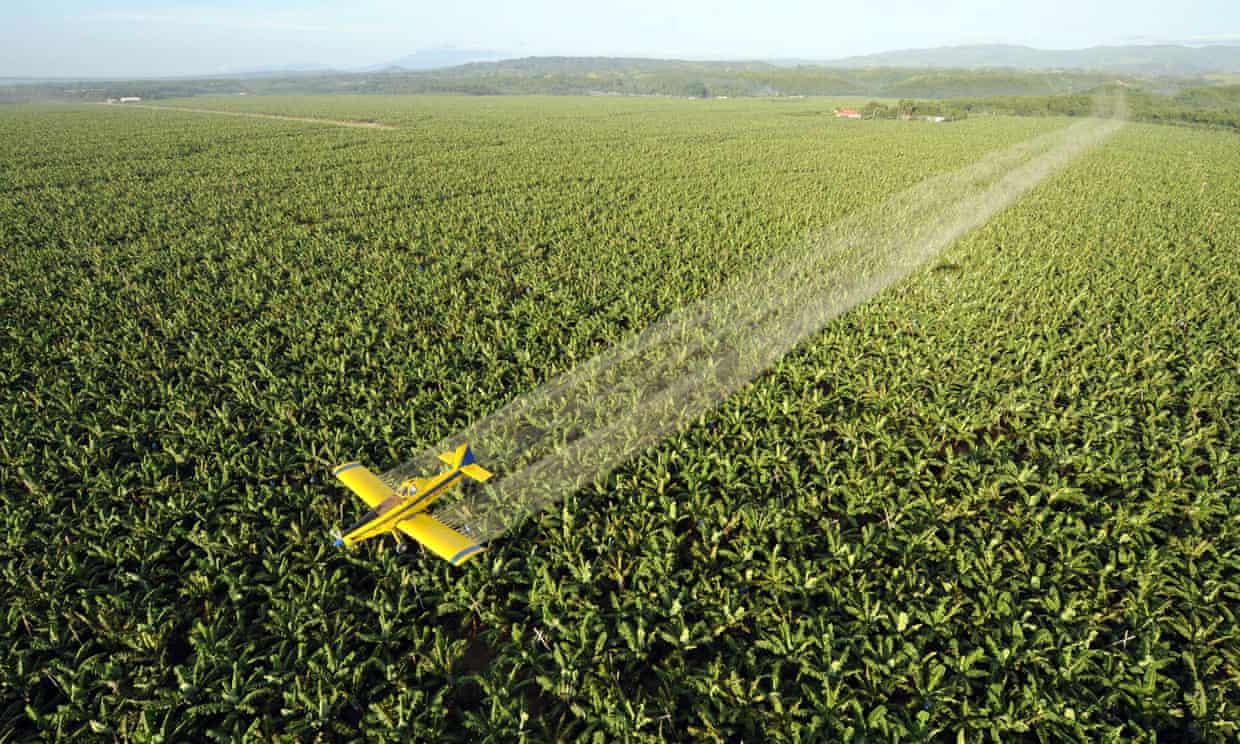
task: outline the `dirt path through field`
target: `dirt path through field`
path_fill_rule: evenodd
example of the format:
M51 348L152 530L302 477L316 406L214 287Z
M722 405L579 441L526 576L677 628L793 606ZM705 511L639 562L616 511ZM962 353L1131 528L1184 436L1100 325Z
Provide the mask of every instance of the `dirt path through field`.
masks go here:
M308 117L301 117L251 112L228 111L186 107L165 106L127 103L123 104L112 104L103 103L99 105L127 108L136 108L152 110L161 110L203 114L211 114L234 117L268 119L286 121L320 124L352 128L392 130L396 127L375 122L361 121L336 120Z
M711 297L673 313L645 330L383 475L391 483L438 470L435 455L469 441L481 463L499 476L444 508L437 516L483 540L495 537L527 517L600 478L637 453L709 411L832 320L911 274L958 238L976 228L1124 126L1120 119L1089 119L986 156L970 166L926 180L836 224L814 239L791 247L750 276L739 279Z

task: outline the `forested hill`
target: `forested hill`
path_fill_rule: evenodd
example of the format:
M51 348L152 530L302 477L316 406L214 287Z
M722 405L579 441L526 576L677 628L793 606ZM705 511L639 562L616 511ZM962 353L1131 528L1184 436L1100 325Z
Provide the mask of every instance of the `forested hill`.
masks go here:
M886 68L845 69L810 65L781 66L765 62L707 62L649 59L544 57L474 63L430 71L310 74L259 78L247 77L194 80L102 81L64 81L0 85L0 102L49 101L97 101L131 95L150 100L198 95L275 94L459 94L644 95L703 98L732 97L853 96L881 99L940 101L921 108L955 117L982 112L1028 115L1084 115L1090 111L1090 92L1122 89L1128 94L1134 119L1240 128L1240 87L1205 78L1165 78L1095 72Z
M508 94L575 94L662 95L678 97L856 95L882 98L936 98L1003 95L1049 95L1081 92L1118 81L1130 86L1165 92L1208 82L1203 78L1177 80L1096 72L882 68L850 69L812 65L782 66L764 62L721 62L612 58L537 57L495 62L483 62L436 70L322 74L261 78L226 78L129 81L64 81L0 84L0 100L94 100L131 95L154 98L207 94L322 94L326 93L389 94L448 93L489 95Z

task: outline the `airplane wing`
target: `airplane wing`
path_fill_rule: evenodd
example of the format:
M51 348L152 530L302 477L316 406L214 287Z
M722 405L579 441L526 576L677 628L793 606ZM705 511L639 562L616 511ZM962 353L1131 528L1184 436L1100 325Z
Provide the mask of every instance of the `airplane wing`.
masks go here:
M439 556L458 566L485 550L472 539L448 527L433 517L423 512L401 521L397 525L400 530L432 551Z
M333 472L335 476L343 482L369 506L373 509L395 494L393 490L368 469L359 462L351 462L337 467Z

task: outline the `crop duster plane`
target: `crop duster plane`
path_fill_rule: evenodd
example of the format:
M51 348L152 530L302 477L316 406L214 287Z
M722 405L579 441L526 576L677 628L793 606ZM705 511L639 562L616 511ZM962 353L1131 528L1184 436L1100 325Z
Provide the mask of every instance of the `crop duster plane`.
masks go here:
M493 474L476 463L467 443L452 452L440 454L438 458L448 465L449 469L431 478L413 478L405 481L395 490L359 462L349 462L334 469L333 473L372 509L335 541L335 547L347 547L372 537L393 532L398 540L398 550L403 550L405 546L400 534L409 536L458 567L485 549L471 538L449 527L425 512L428 507L467 477L479 482L487 481Z

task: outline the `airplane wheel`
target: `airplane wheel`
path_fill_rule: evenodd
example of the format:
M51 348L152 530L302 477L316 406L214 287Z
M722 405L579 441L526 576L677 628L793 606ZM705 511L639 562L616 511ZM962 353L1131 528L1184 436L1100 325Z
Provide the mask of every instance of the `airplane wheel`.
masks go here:
M408 548L408 544L404 541L400 541L397 545L397 553L402 554L406 552Z

